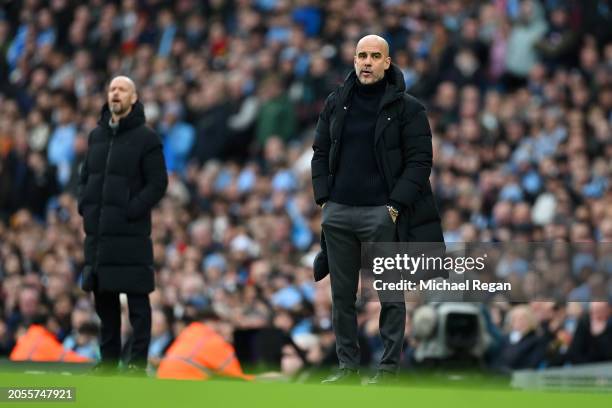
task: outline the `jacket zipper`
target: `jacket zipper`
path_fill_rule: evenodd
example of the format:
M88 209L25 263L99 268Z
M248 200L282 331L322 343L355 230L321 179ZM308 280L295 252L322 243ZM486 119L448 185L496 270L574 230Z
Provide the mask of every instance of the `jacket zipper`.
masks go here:
M112 129L112 136L110 140L109 148L106 157L106 163L103 175L102 184L102 192L101 190L102 199L103 201L103 193L105 185L106 179L106 175L110 161L112 150L113 144L116 134L116 129ZM102 200L100 206L100 211L98 223L98 228L96 234L96 240L97 246L95 256L94 266L94 270L97 271L99 259L100 247L100 233L102 217L102 213L103 205Z

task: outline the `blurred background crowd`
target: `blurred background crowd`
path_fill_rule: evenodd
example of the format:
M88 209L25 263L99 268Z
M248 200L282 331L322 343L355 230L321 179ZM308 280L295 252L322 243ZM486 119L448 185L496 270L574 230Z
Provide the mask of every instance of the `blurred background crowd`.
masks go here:
M153 295L153 339L150 352L153 367L181 328L201 311L213 309L221 319L220 329L234 344L241 362L272 364L290 374L302 367L335 362L329 281L312 282L312 261L319 248L320 212L313 199L310 178L313 130L324 99L352 68L355 43L363 34L378 33L389 41L392 60L402 71L408 91L426 104L433 132L434 166L431 176L447 242L563 241L604 243L612 240L612 2L607 0L353 0L127 0L115 1L26 0L2 2L0 18L0 355L7 355L28 324L41 319L65 347L96 359L98 324L90 297L79 289L83 234L74 196L79 167L106 96L106 85L114 75L128 75L136 81L148 124L162 136L170 181L167 195L152 215L157 288ZM612 359L612 321L608 303L589 303L588 293L580 303L537 302L515 305L501 301L478 308L486 329L487 347L477 355L493 366L512 369ZM378 337L378 303L360 303L360 321L364 365L375 362L382 346ZM410 305L405 358L407 367L416 365L414 355L438 308L414 315L416 305ZM130 328L124 323L127 345Z

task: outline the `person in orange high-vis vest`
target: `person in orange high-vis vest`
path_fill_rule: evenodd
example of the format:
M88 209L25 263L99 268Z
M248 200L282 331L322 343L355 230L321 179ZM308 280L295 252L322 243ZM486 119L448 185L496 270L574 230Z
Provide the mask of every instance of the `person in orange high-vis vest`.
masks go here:
M92 361L88 358L80 355L73 351L65 349L52 333L43 326L36 324L31 324L25 334L19 338L9 357L13 361L28 361L51 362L67 362L82 363Z
M234 347L215 331L211 325L199 322L194 322L184 329L170 347L161 361L157 373L157 378L171 379L205 380L215 376L239 378L246 380L253 380L255 376L244 374L235 353Z

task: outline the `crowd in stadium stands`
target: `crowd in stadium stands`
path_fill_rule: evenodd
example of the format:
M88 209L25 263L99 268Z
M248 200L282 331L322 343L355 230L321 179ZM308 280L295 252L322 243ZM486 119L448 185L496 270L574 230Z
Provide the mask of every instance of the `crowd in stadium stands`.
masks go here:
M0 17L0 356L6 356L31 323L42 323L69 349L93 359L98 358L97 320L90 297L79 289L83 232L74 197L80 162L87 148L87 134L95 126L106 97L105 86L114 75L126 74L135 80L148 124L161 134L170 177L168 193L152 216L157 289L152 293L153 323L150 362L155 368L173 339L204 310L213 310L221 319L218 329L232 342L242 363L275 365L290 375L304 367L335 363L329 279L314 284L311 263L319 248L320 212L313 199L310 176L313 130L325 97L352 68L355 43L365 33L378 33L389 41L392 60L403 72L407 90L426 104L433 132L434 166L431 176L447 242L523 241L612 242L612 2L604 0L378 0L212 0L206 1L126 0L116 1L22 0L2 3ZM486 359L490 366L511 369L612 360L612 315L607 302L591 302L587 292L578 302L491 303L483 306L490 341ZM375 362L382 348L378 333L378 303L369 302L358 305L363 365ZM410 354L417 343L407 322L405 366L415 366ZM124 328L126 346L130 339L126 312ZM612 271L606 268L603 283L610 282Z

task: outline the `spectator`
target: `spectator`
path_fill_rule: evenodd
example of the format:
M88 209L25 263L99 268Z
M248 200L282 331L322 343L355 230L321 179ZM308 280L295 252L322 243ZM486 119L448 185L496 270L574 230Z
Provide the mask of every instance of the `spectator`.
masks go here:
M542 339L536 332L537 327L537 323L529 306L522 305L514 307L510 312L509 319L509 333L506 340L506 344L502 350L497 363L503 368L508 369L514 369L537 368L544 357L544 345Z
M76 127L73 121L73 112L71 106L66 105L59 107L57 114L57 126L50 136L48 151L48 159L50 163L58 167L58 181L62 186L66 184L70 177L70 172L71 164L74 158L74 152L73 147L76 134Z
M164 153L168 171L182 174L185 172L188 158L194 143L195 135L194 128L189 124L180 120L182 115L180 103L174 102L170 102L166 107L160 127L160 132L164 145Z
M94 316L92 310L82 306L73 310L71 318L71 323L72 331L64 340L62 344L64 348L75 352L94 361L100 360L100 352L98 342L98 332L99 328L97 324L91 320Z
M543 17L543 11L538 2L531 0L525 0L520 3L520 10L519 15L513 25L508 40L506 54L506 68L507 72L506 83L511 89L524 84L524 80L531 69L537 61L537 54L535 46L545 33L547 25Z
M590 302L588 315L583 317L578 323L571 343L567 352L567 361L574 364L588 363L606 361L612 360L612 351L610 347L612 343L612 322L610 310L610 306L608 302Z
M546 33L541 40L536 43L536 48L539 52L547 66L553 68L558 65L565 66L569 66L573 63L572 59L575 55L574 50L577 38L577 34L570 25L569 16L566 9L561 6L551 11L550 21L550 25Z
M69 337L63 344L63 348L73 351L82 356L86 357L90 360L97 361L100 359L100 353L98 341L98 335L99 329L98 325L92 322L85 322L77 328L75 337Z
M295 123L294 112L292 104L282 90L282 84L280 78L274 76L270 76L263 81L259 91L262 102L256 130L257 140L260 146L263 146L270 137L275 135L286 141L291 138L295 137Z
M174 340L169 322L166 313L160 309L154 309L152 313L151 340L149 347L148 355L149 365L155 370L157 368L167 349Z

